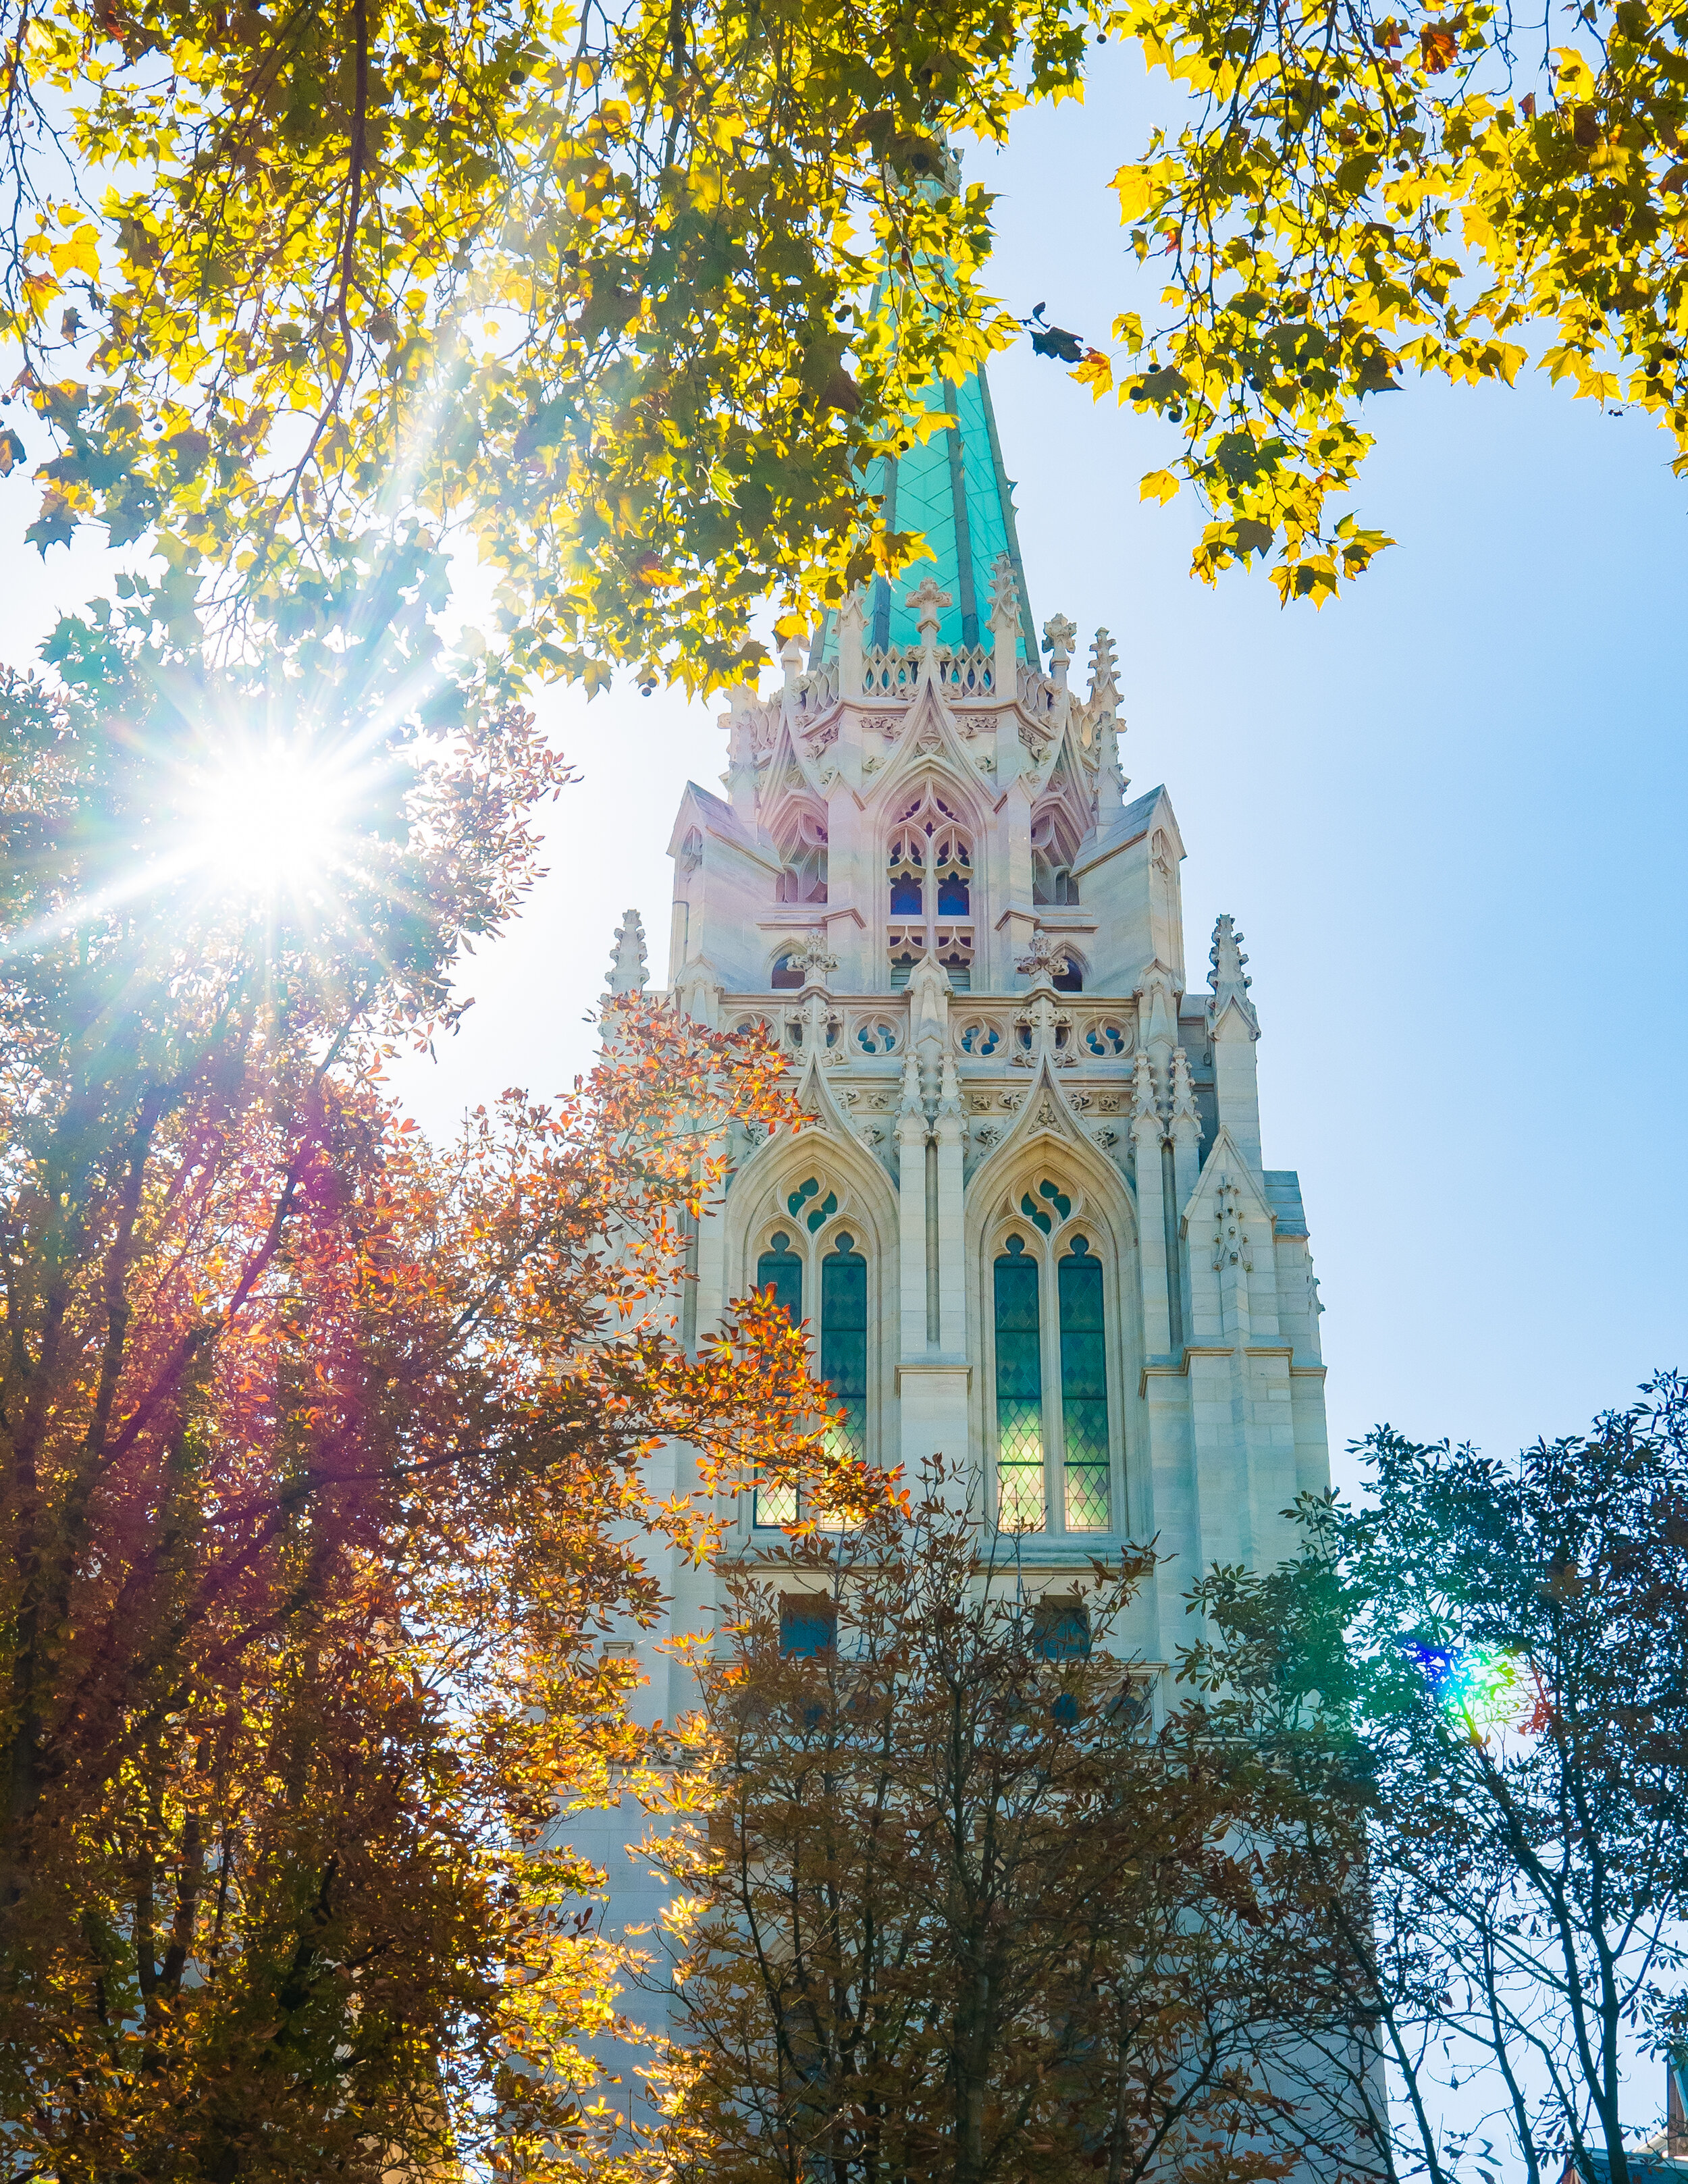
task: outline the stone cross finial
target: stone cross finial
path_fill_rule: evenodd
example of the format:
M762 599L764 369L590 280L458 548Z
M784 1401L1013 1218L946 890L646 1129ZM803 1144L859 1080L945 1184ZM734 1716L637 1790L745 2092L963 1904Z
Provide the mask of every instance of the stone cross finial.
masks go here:
M784 688L788 692L794 690L802 671L804 656L800 633L794 632L788 636L782 646L779 656L783 672Z
M802 971L804 985L816 982L824 984L827 976L838 969L838 959L828 951L824 933L819 931L811 933L797 961Z
M1058 687L1065 688L1073 641L1077 635L1077 625L1067 617L1058 614L1045 622L1043 633L1045 645L1049 651L1050 672Z
M648 983L645 938L638 911L630 907L624 914L624 922L617 928L607 990L610 996L618 998L643 992Z
M916 614L917 627L923 649L929 652L935 648L941 614L952 605L952 595L942 589L929 574L905 599L905 605Z
M1054 978L1069 970L1069 960L1061 945L1039 928L1034 931L1027 955L1017 962L1017 970L1036 983L1045 980L1053 983Z

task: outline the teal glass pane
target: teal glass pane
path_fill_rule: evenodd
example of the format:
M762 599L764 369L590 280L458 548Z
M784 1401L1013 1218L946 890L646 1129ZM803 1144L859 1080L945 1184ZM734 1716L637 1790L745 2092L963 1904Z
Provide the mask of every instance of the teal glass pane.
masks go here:
M1109 1523L1109 1447L1101 1268L1084 1237L1078 1237L1057 1268L1064 1452L1065 1520L1068 1530L1106 1529Z
M1057 1185L1046 1178L1039 1184L1039 1193L1040 1197L1055 1206L1061 1220L1066 1221L1070 1216L1072 1209L1070 1199L1060 1190Z
M772 1291L774 1303L784 1310L794 1326L802 1322L803 1265L799 1255L788 1248L788 1238L777 1234L772 1240L774 1248L760 1255L757 1263L756 1286L759 1291ZM757 1526L779 1526L796 1523L799 1515L797 1487L789 1484L770 1483L759 1485L755 1492L753 1521Z
M827 1253L822 1264L821 1378L827 1384L835 1407L845 1412L843 1426L835 1429L836 1452L864 1460L866 1453L867 1333L866 1271L864 1257L850 1247L852 1239L840 1237L840 1248Z
M836 1616L832 1602L817 1600L813 1603L789 1599L781 1604L781 1651L787 1658L812 1658L832 1652L836 1640Z
M772 1301L785 1312L794 1326L800 1323L803 1317L802 1301L802 1261L794 1251L775 1249L763 1253L757 1262L756 1287L759 1291L773 1291Z
M1039 1268L1016 1238L994 1263L995 1383L997 1423L997 1524L1002 1530L1041 1530L1045 1520Z
M1090 1636L1087 1613L1082 1600L1065 1599L1039 1602L1034 1613L1033 1641L1034 1649L1042 1658L1050 1661L1087 1658L1090 1651Z

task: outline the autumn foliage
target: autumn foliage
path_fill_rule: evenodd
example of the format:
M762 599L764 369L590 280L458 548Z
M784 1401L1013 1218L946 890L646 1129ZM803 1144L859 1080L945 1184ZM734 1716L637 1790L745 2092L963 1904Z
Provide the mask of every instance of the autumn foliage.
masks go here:
M29 536L44 550L91 526L115 543L156 540L163 568L137 587L159 621L281 632L337 613L348 555L418 554L442 577L451 542L472 543L499 584L488 661L513 692L537 675L604 678L617 661L699 688L766 666L751 619L770 595L799 623L920 549L869 489L872 460L935 428L942 388L1026 327L1082 382L1173 426L1182 448L1142 482L1151 500L1192 488L1206 509L1195 573L1266 562L1284 599L1324 600L1389 545L1354 501L1381 396L1413 376L1510 384L1529 359L1583 398L1635 406L1664 428L1679 471L1688 449L1688 20L1676 0L1589 0L1567 14L1426 0L1329 8L1259 0L949 0L918 11L833 0L642 0L577 11L504 0L348 0L303 11L24 3L0 9L0 182L15 244L0 276L0 330L17 405L0 432L0 473L30 474ZM1134 272L1060 305L1060 341L988 293L994 202L949 167L947 146L1003 140L1028 102L1083 95L1102 44L1128 47L1171 86L1167 124L1123 153L1113 185Z
M688 1355L675 1332L684 1223L720 1184L716 1143L727 1118L778 1120L777 1057L649 1005L624 1006L593 1073L554 1102L511 1095L437 1150L382 1096L386 1042L438 1018L465 936L496 929L532 869L532 811L565 777L519 715L450 741L347 717L343 693L296 688L289 710L302 764L351 740L379 777L320 880L258 901L218 882L176 823L231 737L228 685L124 671L108 653L95 699L9 682L0 721L6 873L0 1383L0 2087L8 2176L315 2177L409 2173L448 2153L542 2176L582 2146L589 2074L577 2046L613 2013L609 1961L582 1908L589 1874L551 1844L558 1808L647 1756L620 1707L627 1674L593 1646L611 1617L649 1618L659 1599L640 1548L652 1529L706 1552L711 1522L701 1503L652 1504L641 1461L660 1438L684 1437L705 1490L812 1451L813 1399L798 1337L764 1312Z
M934 1459L910 1495L890 1490L853 1527L800 1530L782 1551L723 1568L732 1637L701 1669L705 1714L696 1762L716 1802L706 1831L664 1830L655 1847L677 1882L671 1927L682 2005L658 2143L675 2176L736 2184L882 2184L911 2177L976 2184L1024 2178L1262 2184L1311 2163L1350 2180L1383 2175L1383 2139L1352 2096L1372 2052L1345 1964L1325 1936L1277 1901L1272 1844L1285 1818L1279 1774L1209 1714L1130 1657L1125 1631L1153 1554L1129 1550L1056 1596L969 1512L967 1468Z

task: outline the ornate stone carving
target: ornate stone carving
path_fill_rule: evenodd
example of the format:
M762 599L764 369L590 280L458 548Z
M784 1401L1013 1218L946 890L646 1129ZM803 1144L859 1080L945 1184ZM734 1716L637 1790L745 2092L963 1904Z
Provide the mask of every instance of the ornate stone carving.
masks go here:
M1193 1084L1185 1051L1181 1046L1173 1051L1169 1123L1175 1128L1181 1122L1194 1126L1195 1135L1200 1138L1201 1125Z
M1117 705L1119 697L1117 650L1110 632L1105 627L1097 629L1090 648L1089 704L1093 710Z
M816 981L824 983L826 977L838 968L838 959L827 950L824 934L819 931L811 932L797 961L803 972L805 984Z
M1011 631L1017 630L1019 616L1019 599L1011 558L1006 551L999 554L993 564L990 574L990 624L993 629L1001 626Z
M1146 1053L1139 1053L1135 1062L1133 1084L1132 1133L1140 1141L1158 1144L1165 1131L1159 1108L1153 1069Z
M1052 983L1055 978L1069 970L1069 960L1063 948L1039 927L1034 932L1027 955L1017 961L1016 969L1036 983L1046 979Z
M1229 914L1222 914L1216 922L1210 954L1210 986L1212 996L1206 1011L1211 1031L1229 1007L1236 1007L1251 1038L1259 1038L1258 1017L1247 994L1251 983L1244 968L1249 959L1240 948L1243 935L1235 929L1234 920Z
M1050 653L1050 668L1058 682L1062 679L1062 672L1071 660L1072 644L1078 633L1076 624L1067 616L1058 614L1045 621L1043 632L1045 647Z
M631 907L624 914L623 922L616 930L606 998L623 998L644 992L649 982L645 938L639 911Z
M1212 1264L1216 1272L1228 1265L1239 1266L1245 1273L1252 1271L1251 1242L1240 1206L1239 1193L1232 1178L1228 1174L1221 1176L1215 1206L1215 1233Z

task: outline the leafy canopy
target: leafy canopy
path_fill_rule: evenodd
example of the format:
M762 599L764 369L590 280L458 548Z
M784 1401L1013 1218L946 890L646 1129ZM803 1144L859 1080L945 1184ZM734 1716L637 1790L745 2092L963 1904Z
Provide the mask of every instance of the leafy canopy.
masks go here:
M568 2170L586 2131L587 2042L614 2016L614 1964L579 1913L598 1876L558 1841L558 1813L649 1754L621 1708L630 1676L594 1642L617 1618L650 1622L660 1601L644 1552L652 1534L705 1553L719 1517L710 1492L814 1451L814 1393L799 1337L765 1311L688 1352L676 1328L688 1223L722 1181L715 1147L730 1120L784 1119L777 1054L643 1002L620 1009L600 1066L560 1101L511 1097L437 1150L382 1096L385 1051L448 1016L451 972L467 944L499 931L533 873L535 808L567 775L520 712L470 713L443 738L401 703L415 667L401 613L357 620L313 673L220 675L88 621L65 633L61 691L8 677L0 691L0 2061L8 2176L384 2176L488 2155L488 2134L530 2179ZM231 866L198 798L251 744L314 786L350 783L320 854L273 884ZM654 1496L644 1459L671 1437L698 1451L699 1498Z
M1171 497L1181 476L1195 483L1212 513L1195 556L1201 575L1273 554L1281 596L1322 600L1390 543L1341 506L1373 437L1361 424L1362 405L1412 369L1461 383L1514 381L1533 329L1546 331L1540 365L1583 397L1638 405L1672 436L1678 475L1688 474L1688 11L1670 0L1593 1L1527 19L1491 4L1325 7L1255 0L1133 0L1115 20L1193 100L1192 114L1115 175L1122 216L1139 264L1165 268L1156 306L1116 320L1119 359L1093 354L1074 375L1182 426L1186 451L1177 466L1144 480L1144 497Z
M11 3L0 126L14 193L3 320L33 410L0 432L0 471L45 454L33 538L43 549L92 522L118 542L155 537L168 572L148 605L180 623L197 598L223 629L264 632L394 536L434 556L468 539L496 580L493 656L502 677L604 676L615 660L701 688L760 663L748 616L771 592L797 621L917 548L881 526L863 464L933 426L919 393L1013 337L980 286L992 205L946 164L944 140L1001 137L1025 101L1081 93L1091 40L1131 41L1191 103L1114 178L1139 276L1078 378L1181 429L1184 454L1143 482L1150 499L1192 485L1208 509L1196 573L1265 560L1284 598L1323 600L1389 543L1351 504L1371 435L1362 407L1410 370L1511 383L1542 328L1541 365L1585 398L1638 404L1688 451L1688 50L1677 0L1596 0L1525 20L1485 1L1324 7L1295 0L943 0L939 6L669 0L538 8L512 0L306 0L281 8Z
M22 348L25 388L54 441L34 538L44 547L92 520L120 543L156 532L182 603L195 591L251 627L284 617L297 588L328 579L371 524L467 534L498 574L498 651L509 675L599 674L608 659L696 682L728 679L747 660L746 614L772 588L805 613L898 550L874 538L862 459L928 423L914 390L1005 338L975 283L986 240L986 199L954 186L936 138L947 127L998 133L1026 92L1073 83L1084 40L1059 0L993 0L907 12L900 5L532 7L514 0L360 0L219 12L179 3L133 11L99 5L11 11L9 146L19 202L35 209L8 281L3 332Z
M1399 2170L1451 2184L1472 2135L1447 2132L1446 2094L1458 2090L1530 2184L1557 2176L1568 2150L1625 2184L1646 2117L1634 2111L1633 2049L1676 2046L1688 2021L1688 1843L1683 1789L1688 1742L1688 1385L1669 1373L1589 1429L1501 1459L1378 1429L1362 1444L1375 1496L1360 1508L1330 1500L1302 1505L1306 1552L1275 1572L1213 1571L1200 1591L1212 1635L1200 1668L1238 1735L1262 1747L1301 1797L1277 1868L1301 1914L1346 1953L1390 2066L1401 2130ZM1343 1807L1364 1817L1368 1918L1340 1886L1350 1836Z

